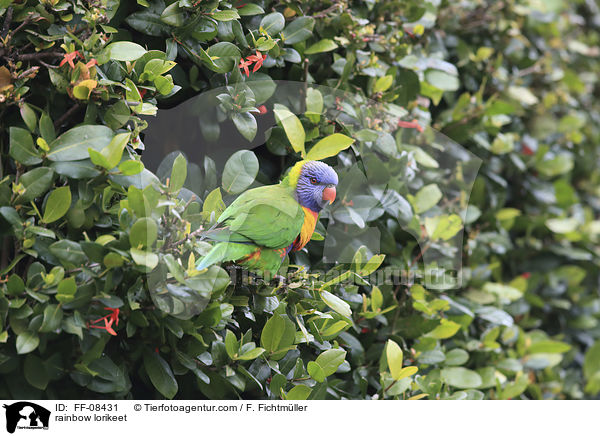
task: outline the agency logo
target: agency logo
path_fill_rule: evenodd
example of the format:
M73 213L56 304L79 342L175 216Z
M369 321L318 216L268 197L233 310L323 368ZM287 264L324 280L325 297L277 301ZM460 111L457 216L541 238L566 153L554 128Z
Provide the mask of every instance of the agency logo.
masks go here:
M6 428L9 433L14 433L16 429L41 429L48 430L49 422L51 412L43 407L31 402L22 401L8 405L2 405L6 410Z

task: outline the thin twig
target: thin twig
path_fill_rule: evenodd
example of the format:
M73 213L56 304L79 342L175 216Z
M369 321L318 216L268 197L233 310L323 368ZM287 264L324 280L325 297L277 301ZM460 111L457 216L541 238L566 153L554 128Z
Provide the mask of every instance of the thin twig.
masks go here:
M4 236L2 242L2 251L0 263L0 269L3 270L8 266L9 250L10 252L9 245L9 238L8 236Z
M8 34L9 28L12 21L13 12L13 8L9 7L7 10L3 25L2 32L2 37L4 40Z
M306 101L308 84L309 68L309 60L305 58L304 63L304 77L303 90L304 96L303 103L303 107L302 111L305 112L306 110Z
M82 106L78 103L75 103L69 110L62 115L59 119L54 122L54 127L56 128L60 126L65 121L70 117L76 113Z
M430 247L432 243L428 243L411 262L410 267L413 267L416 263L425 253Z
M340 8L340 4L336 2L333 5L317 14L313 15L313 18L323 18L327 16L330 12L333 12Z
M17 55L17 59L22 61L35 60L46 58L59 58L63 56L64 55L57 52L40 52L38 53L32 53Z
M34 66L36 67L32 67L21 73L17 78L17 80L28 76L29 75L38 71L40 67L38 66Z
M174 248L190 240L194 237L199 235L204 231L204 227L200 227L200 228L190 233L183 239L179 241L175 242L170 245L170 248Z
M12 39L13 36L31 21L31 17L29 15L21 24L10 33L10 38Z

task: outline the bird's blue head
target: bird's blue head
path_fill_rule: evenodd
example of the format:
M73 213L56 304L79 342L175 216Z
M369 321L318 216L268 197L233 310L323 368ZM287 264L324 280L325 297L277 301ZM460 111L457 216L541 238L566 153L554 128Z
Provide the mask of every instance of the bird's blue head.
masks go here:
M315 212L320 212L324 206L334 201L336 196L336 187L338 183L338 177L335 171L328 165L319 161L300 161L290 172L290 177L297 178L296 187L296 193L297 199L301 206L306 207Z

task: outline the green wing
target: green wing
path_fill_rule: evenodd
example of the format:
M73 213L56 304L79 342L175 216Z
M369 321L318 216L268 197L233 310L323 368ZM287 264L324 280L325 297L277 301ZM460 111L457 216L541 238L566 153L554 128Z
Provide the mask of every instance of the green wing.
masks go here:
M292 189L281 185L273 185L252 189L239 196L221 215L218 220L219 223L225 225L228 230L228 242L251 242L260 246L277 249L289 246L296 239L300 232L304 221L304 212L294 197Z

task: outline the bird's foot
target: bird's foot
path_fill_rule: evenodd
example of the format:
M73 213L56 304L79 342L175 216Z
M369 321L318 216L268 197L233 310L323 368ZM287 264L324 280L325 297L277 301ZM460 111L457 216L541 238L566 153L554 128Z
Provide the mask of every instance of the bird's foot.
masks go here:
M271 281L271 283L274 281L276 281L277 285L278 288L285 287L287 284L287 278L283 276L279 275L275 275Z

